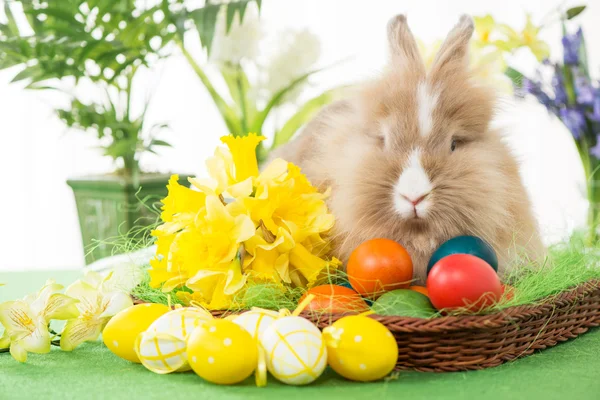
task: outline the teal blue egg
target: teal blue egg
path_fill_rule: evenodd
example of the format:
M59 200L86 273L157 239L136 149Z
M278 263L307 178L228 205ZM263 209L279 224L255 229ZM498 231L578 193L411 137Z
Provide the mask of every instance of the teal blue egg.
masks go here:
M480 238L472 236L458 236L447 241L440 246L433 254L428 264L427 273L429 273L431 269L438 261L447 256L454 254L468 254L473 255L484 260L497 272L498 270L498 258L493 248L486 242Z

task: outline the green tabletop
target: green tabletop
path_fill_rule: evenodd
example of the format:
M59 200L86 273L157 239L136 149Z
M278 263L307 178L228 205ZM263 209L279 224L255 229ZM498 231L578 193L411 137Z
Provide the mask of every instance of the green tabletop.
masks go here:
M41 355L31 354L27 364L21 364L12 359L8 353L0 353L0 400L35 399L61 400L66 399L202 399L294 399L313 400L318 398L379 400L388 398L409 400L420 399L463 399L467 400L550 399L600 399L600 329L594 329L581 337L517 361L487 370L458 373L427 373L403 372L393 381L366 384L349 382L338 377L329 370L315 383L306 387L292 387L281 384L270 378L267 388L255 388L251 379L240 385L227 387L208 384L192 373L157 375L138 365L118 359L100 342L86 343L69 354L54 348L50 354ZM0 288L0 301L17 298L37 289L50 277L66 285L81 275L76 271L40 272L0 273L0 282L7 285Z

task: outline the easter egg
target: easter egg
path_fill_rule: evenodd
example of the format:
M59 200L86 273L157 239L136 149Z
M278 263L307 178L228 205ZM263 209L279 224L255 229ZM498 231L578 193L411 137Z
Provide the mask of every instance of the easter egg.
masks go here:
M171 310L167 305L148 303L131 306L121 311L111 318L105 327L102 333L103 341L110 351L119 357L132 362L141 363L134 349L135 342L138 335L143 332L158 318Z
M278 313L274 311L256 308L238 315L232 316L231 321L237 324L249 332L254 339L257 340L261 337L264 332L273 321L279 317Z
M481 258L467 254L453 254L442 259L435 264L427 278L427 287L432 304L438 309L448 309L453 310L464 308L470 311L478 311L496 302L502 296L502 287L499 277L491 266Z
M338 374L348 379L358 381L372 381L382 379L394 370L398 356L398 348L396 340L390 331L381 323L373 319L363 316L348 316L338 320L329 327L324 329L323 334L327 345L328 363Z
M398 289L384 294L377 299L371 308L373 312L379 315L392 316L398 316L420 318L431 318L436 312L427 296L413 290L403 289Z
M397 242L387 239L372 239L361 244L352 252L347 265L347 273L350 284L362 296L375 298L386 291L409 287L413 276L413 268L412 261L407 251Z
M233 384L241 382L250 376L256 368L258 363L258 345L250 333L234 322L217 319L204 323L194 330L187 342L187 353L190 366L197 375L209 382L217 384Z
M335 285L322 285L311 288L299 299L299 304L305 299L307 295L312 294L315 296L305 308L306 311L334 313L361 312L367 311L368 307L360 295L355 291L346 287Z
M478 237L470 236L458 236L443 243L433 254L428 264L427 273L429 273L434 265L440 260L448 255L457 254L469 254L480 258L487 262L495 271L498 271L498 258L493 248L486 242Z
M316 326L306 319L295 316L279 318L269 326L260 339L261 345L265 351L268 371L278 380L287 384L296 385L310 384L322 374L327 364L327 350L320 331Z
M414 285L416 286L410 286L408 289L415 291L422 294L426 296L428 296L428 291L426 287L422 286Z
M205 322L212 320L212 315L203 309L192 307L185 307L173 310L163 315L153 322L147 330L140 335L136 341L136 352L142 364L148 369L156 373L163 374L179 371L189 370L186 348L186 340L196 327Z

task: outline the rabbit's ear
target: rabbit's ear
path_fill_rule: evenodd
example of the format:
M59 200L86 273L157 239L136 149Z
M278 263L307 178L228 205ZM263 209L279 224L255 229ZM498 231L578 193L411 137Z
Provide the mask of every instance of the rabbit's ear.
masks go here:
M425 73L424 65L421 57L414 37L408 26L406 16L402 15L397 15L388 22L387 32L389 45L393 63L403 67L414 68Z
M469 61L468 52L470 40L474 30L474 26L472 18L467 15L461 15L459 21L449 33L437 54L433 62L431 69L431 75L434 76L445 70L451 71L457 69L465 70L468 66Z

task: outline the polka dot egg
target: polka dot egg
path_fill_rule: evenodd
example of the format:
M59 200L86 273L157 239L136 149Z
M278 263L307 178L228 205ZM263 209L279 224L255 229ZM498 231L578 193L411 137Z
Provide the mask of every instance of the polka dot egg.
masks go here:
M269 326L261 337L260 342L266 353L267 368L274 377L285 383L295 385L303 385L315 381L323 372L327 364L327 351L320 331L316 326L304 318L293 316L279 318Z
M340 319L331 326L324 329L323 334L327 347L329 365L340 375L348 379L358 381L372 381L381 379L393 371L398 357L398 348L397 343L391 332L381 323L373 319L363 316L349 316Z
M254 339L258 340L264 332L279 316L278 312L256 308L236 316L231 320L235 323L239 325L250 333Z
M256 368L258 363L258 345L251 335L245 329L230 321L216 319L203 324L192 333L187 342L187 351L189 363L196 374L207 381L218 384L233 384L241 382L250 376Z
M155 373L164 374L179 371L189 370L186 351L186 340L196 327L205 322L213 319L210 313L202 309L193 307L186 307L173 310L160 317L142 334L138 338L136 345L136 351L141 362L144 366Z

